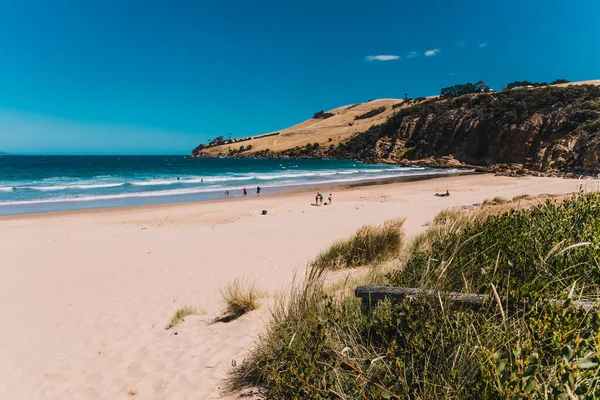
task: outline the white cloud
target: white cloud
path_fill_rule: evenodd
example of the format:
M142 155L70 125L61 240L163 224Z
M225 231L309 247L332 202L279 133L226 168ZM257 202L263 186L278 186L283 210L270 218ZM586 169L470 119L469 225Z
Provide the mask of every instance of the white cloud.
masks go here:
M368 61L389 61L396 60L400 59L400 56L394 55L369 55L371 56L367 56L366 59Z
M481 49L482 49L486 47L487 47L488 43L481 43L477 46Z
M458 47L464 47L462 48L466 47L467 42L465 41L467 40L462 40L457 42L454 44Z
M413 58L418 57L419 53L414 51L409 53L408 53L406 57L407 58Z
M430 57L435 55L440 52L440 49L433 49L425 51L424 55L427 57Z

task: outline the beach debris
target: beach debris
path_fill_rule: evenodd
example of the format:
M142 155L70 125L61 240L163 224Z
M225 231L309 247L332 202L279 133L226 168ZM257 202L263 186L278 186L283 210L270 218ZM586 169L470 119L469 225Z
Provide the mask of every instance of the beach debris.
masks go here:
M267 210L262 210L261 214L263 215L267 215Z

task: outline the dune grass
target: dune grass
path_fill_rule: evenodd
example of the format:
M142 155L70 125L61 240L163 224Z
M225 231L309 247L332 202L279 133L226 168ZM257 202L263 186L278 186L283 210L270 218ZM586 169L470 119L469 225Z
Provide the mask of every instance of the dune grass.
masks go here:
M318 269L336 269L354 267L369 264L376 264L394 258L398 256L402 247L404 236L402 228L404 221L403 217L398 219L389 220L380 225L367 225L358 229L354 235L347 239L335 242L330 248L318 255L311 265Z
M183 321L184 321L185 317L192 315L199 315L200 313L198 310L191 306L183 306L176 311L169 324L166 329L169 329L177 325Z
M245 280L236 279L223 289L221 291L221 295L225 303L225 309L222 316L218 317L216 321L223 322L228 322L236 319L250 311L251 311L257 308L257 300L260 293L255 288L254 284L248 284Z
M485 199L483 203L483 205L499 205L504 204L509 202L510 201L505 198L500 196L497 196L491 199Z
M529 200L534 198L531 195L527 194L523 194L521 195L520 195L513 197L512 201Z
M292 288L273 311L273 318L246 360L232 371L226 388L231 391L257 386L265 398L353 399L358 398L408 399L469 398L590 399L600 397L600 320L596 311L588 312L569 305L577 299L597 300L600 287L600 194L576 196L559 204L551 202L500 215L464 214L441 215L420 238L414 238L401 258L402 267L378 276L366 275L362 285L384 280L388 285L488 294L488 301L478 309L458 307L440 296L436 299L415 299L399 304L384 300L369 314L361 313L359 301L342 289L337 293L330 293L324 285L324 269L313 268L304 284ZM565 299L562 304L551 299Z

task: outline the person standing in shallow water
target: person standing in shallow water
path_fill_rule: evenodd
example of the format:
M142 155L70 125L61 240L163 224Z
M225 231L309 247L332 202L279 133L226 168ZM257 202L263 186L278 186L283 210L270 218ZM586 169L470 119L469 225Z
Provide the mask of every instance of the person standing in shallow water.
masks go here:
M243 195L246 196L247 196L247 190L245 186L243 189Z
M256 190L257 196L260 196L261 190L260 186L257 186Z

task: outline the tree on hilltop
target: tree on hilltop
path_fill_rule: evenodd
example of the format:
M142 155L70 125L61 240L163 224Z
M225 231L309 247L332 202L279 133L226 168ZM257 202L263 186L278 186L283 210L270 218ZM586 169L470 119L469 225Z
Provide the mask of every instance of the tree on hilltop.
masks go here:
M481 80L474 84L472 83L459 84L447 87L441 89L441 97L453 97L460 96L465 94L483 92L488 92L490 89L488 85L483 81Z

